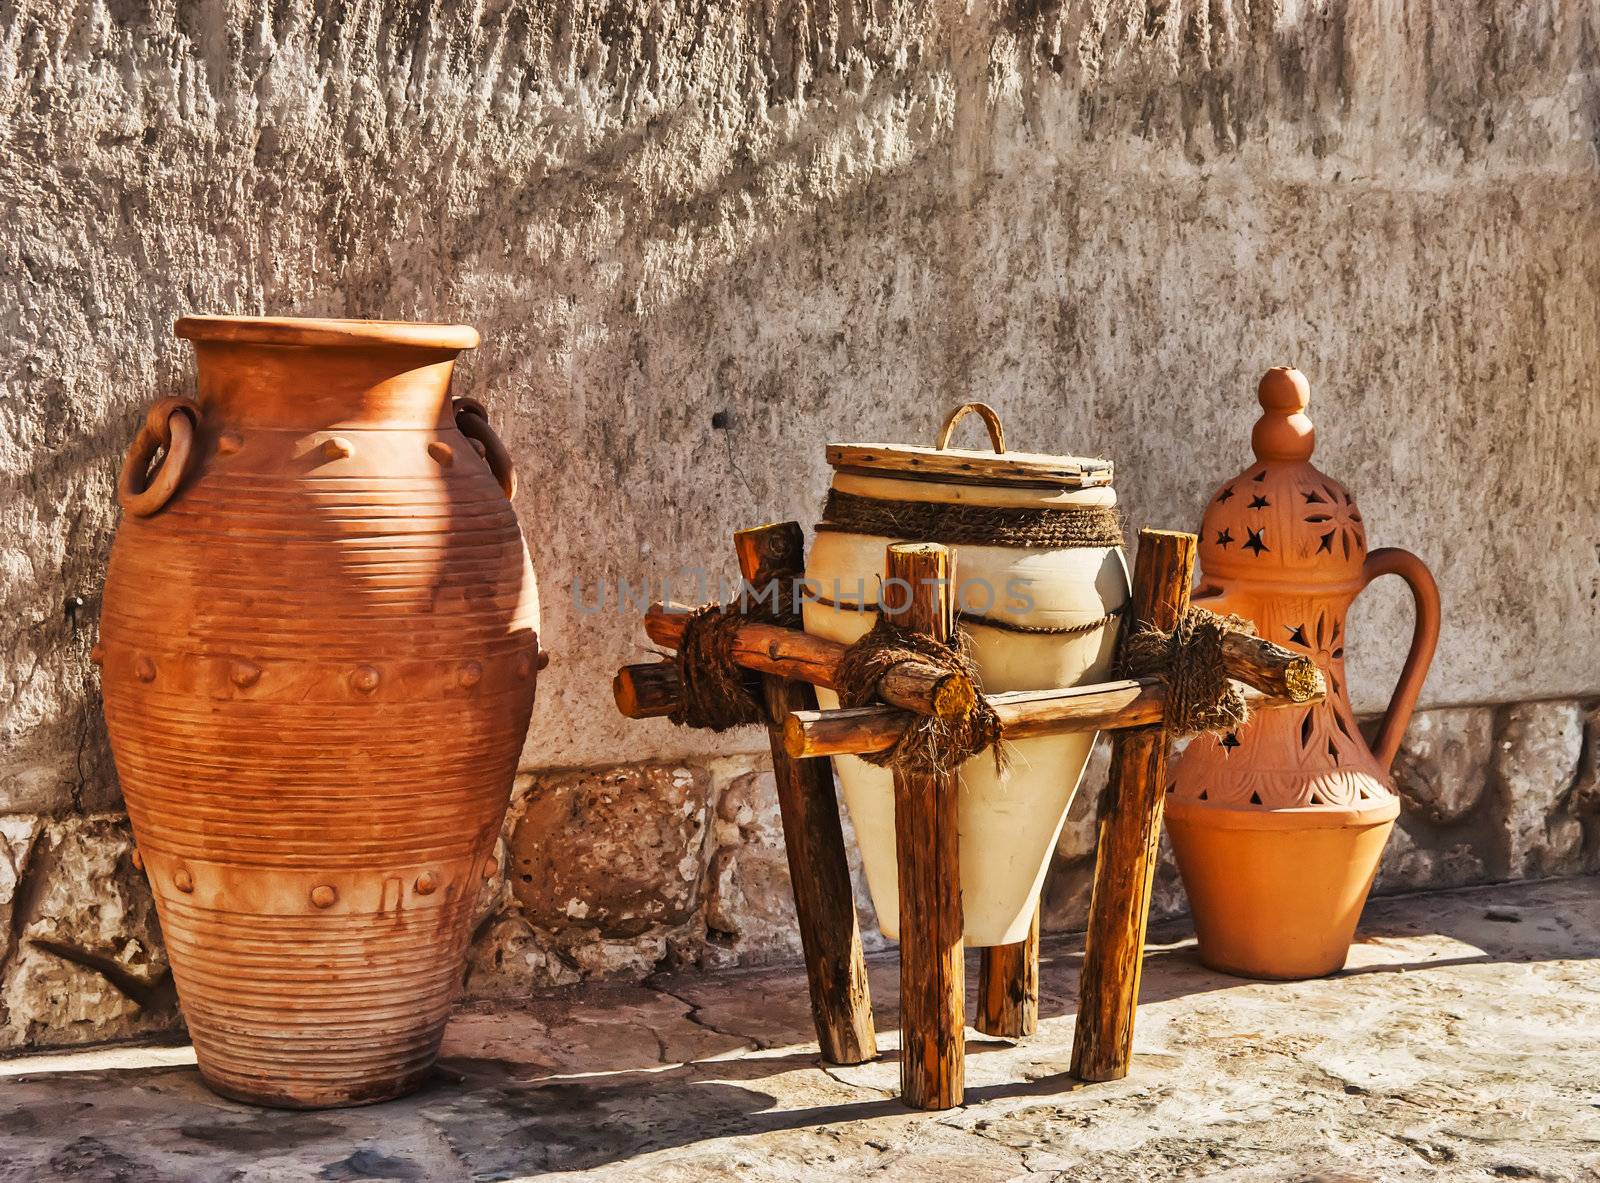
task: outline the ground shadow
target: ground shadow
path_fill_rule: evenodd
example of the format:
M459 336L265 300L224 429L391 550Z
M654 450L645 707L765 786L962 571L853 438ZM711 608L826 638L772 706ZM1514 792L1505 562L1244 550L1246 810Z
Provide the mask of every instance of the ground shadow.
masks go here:
M296 1164L315 1164L310 1179L435 1179L503 1178L602 1168L657 1151L782 1132L815 1141L817 1154L832 1153L859 1123L898 1116L921 1121L895 1097L896 960L891 953L870 958L882 1054L866 1067L824 1069L813 1042L802 974L793 966L705 975L661 975L649 988L602 984L493 1014L464 1014L459 1021L498 1029L502 1054L449 1055L419 1093L384 1105L311 1114L254 1109L209 1094L192 1066L13 1074L0 1094L0 1134L9 1152L0 1180L64 1177L111 1178L133 1182L223 1178L241 1162L291 1156ZM1328 982L1404 972L1418 975L1449 967L1592 959L1600 955L1600 907L1591 880L1567 880L1429 896L1372 902L1352 967ZM1012 1042L970 1036L967 1105L1104 1090L1112 1098L1120 1085L1085 1085L1065 1075L1081 946L1076 937L1047 938L1042 952L1045 1028L1018 1053ZM1249 990L1257 1007L1275 988L1204 969L1181 923L1158 925L1146 961L1141 1005L1197 994ZM137 1138L111 1139L107 1130L138 1130ZM1325 988L1309 983L1283 987L1290 992Z
M749 1079L813 1066L816 1057L801 1053L758 1060L713 1061L670 1069L527 1082L503 1061L455 1058L413 1096L380 1106L313 1113L254 1109L206 1093L192 1066L19 1076L0 1104L0 1132L12 1150L9 1165L0 1166L0 1180L60 1177L115 1178L126 1183L215 1178L240 1161L292 1155L296 1163L318 1163L321 1179L478 1179L597 1169L645 1154L716 1139L842 1126L883 1117L912 1115L898 1099L822 1077L810 1103L780 1105L774 1094L749 1086ZM969 1102L1058 1094L1082 1086L1066 1078L1049 1077L970 1089ZM106 1137L120 1122L138 1122L138 1145Z
M1580 877L1425 894L1430 910L1419 914L1414 895L1370 899L1346 966L1329 981L1375 974L1433 971L1453 966L1600 957L1600 907L1573 887L1593 880ZM761 1047L780 1047L807 1043L815 1039L803 981L787 968L738 970L713 976L659 975L651 984L692 1006L695 1020L710 1028L749 1034ZM1202 963L1188 917L1152 924L1147 941L1139 1000L1141 1006L1187 997L1258 987L1265 981L1212 970ZM1041 945L1040 1020L1068 1020L1076 1014L1083 945L1081 933L1046 936ZM874 1017L880 1037L898 1028L898 959L892 949L867 957ZM966 965L969 1016L977 993L979 954L969 950ZM982 1055L983 1043L969 1043L969 1051Z

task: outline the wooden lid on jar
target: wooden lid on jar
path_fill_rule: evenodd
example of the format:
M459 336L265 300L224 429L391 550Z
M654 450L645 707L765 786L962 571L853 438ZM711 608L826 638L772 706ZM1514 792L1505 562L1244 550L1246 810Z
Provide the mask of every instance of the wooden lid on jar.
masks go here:
M944 422L936 446L868 443L836 443L827 445L826 461L840 473L866 477L914 480L942 484L1043 489L1085 489L1111 485L1114 474L1113 462L1104 459L1006 451L1003 428L996 412L984 403L969 403L957 408ZM958 421L969 412L978 414L988 427L992 451L957 449L948 446Z

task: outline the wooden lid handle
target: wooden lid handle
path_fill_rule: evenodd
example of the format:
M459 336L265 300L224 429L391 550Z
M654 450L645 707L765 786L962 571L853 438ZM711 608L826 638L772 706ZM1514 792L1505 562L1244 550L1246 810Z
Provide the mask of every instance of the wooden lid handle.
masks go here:
M944 421L936 446L941 450L947 449L954 430L959 421L970 412L976 412L983 420L987 428L993 449L998 455L1006 452L1003 428L998 414L993 408L982 402L970 402L957 407Z

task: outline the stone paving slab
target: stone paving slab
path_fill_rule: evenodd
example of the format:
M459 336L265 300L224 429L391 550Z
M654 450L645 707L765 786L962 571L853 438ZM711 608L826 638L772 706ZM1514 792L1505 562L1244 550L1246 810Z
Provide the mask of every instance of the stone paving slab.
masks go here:
M1246 982L1204 970L1180 927L1158 931L1146 966L1134 1070L1126 1081L1085 1087L1067 1079L1079 943L1046 942L1041 1033L1017 1044L968 1032L968 1105L945 1114L913 1114L894 1100L896 962L888 955L870 965L884 1054L862 1067L822 1069L811 1041L802 975L793 967L659 976L642 985L594 985L541 996L516 1009L469 1008L454 1019L436 1079L417 1096L376 1107L311 1114L257 1110L212 1096L200 1083L186 1046L113 1047L0 1062L0 1180L200 1181L605 1179L610 1180L1049 1180L1206 1179L1241 1180L1600 1179L1600 879L1576 879L1374 901L1344 974L1295 985Z

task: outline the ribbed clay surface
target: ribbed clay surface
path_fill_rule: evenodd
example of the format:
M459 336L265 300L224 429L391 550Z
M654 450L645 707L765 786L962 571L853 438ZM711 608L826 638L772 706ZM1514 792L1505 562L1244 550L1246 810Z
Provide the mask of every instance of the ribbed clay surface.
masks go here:
M110 559L101 632L105 711L133 827L153 888L185 1015L206 1081L226 1095L272 1104L310 1107L380 1100L414 1088L432 1064L461 971L471 916L506 806L534 695L538 600L512 505L449 411L450 352L367 344L345 348L201 342L201 410L192 470L167 506L148 518L125 515Z

